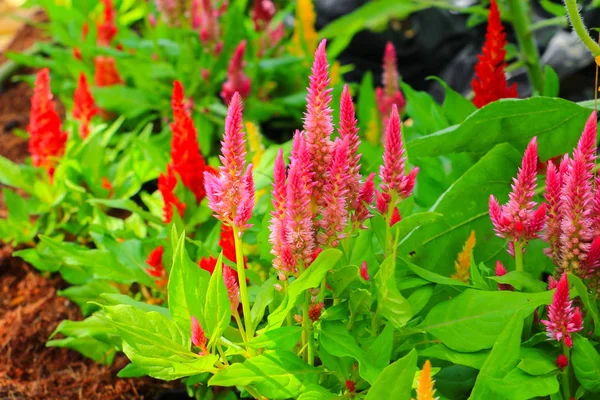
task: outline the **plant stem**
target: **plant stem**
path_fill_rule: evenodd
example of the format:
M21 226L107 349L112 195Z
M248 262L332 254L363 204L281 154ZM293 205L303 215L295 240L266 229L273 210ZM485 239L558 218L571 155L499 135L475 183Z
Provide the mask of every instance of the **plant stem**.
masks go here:
M522 55L522 57L525 61L531 85L534 90L538 93L542 93L544 84L543 75L540 63L539 55L532 31L528 30L531 23L528 12L529 12L528 3L526 0L508 0L512 18L512 21Z
M523 247L520 241L515 241L514 244L515 264L517 273L518 272L524 272L523 257Z
M305 294L305 300L303 306L303 324L304 334L306 341L307 348L305 361L310 365L314 365L314 344L311 327L311 321L309 317L309 311L310 293L307 291Z
M567 359L568 363L561 373L562 375L562 380L561 384L563 393L564 400L571 400L570 379L570 366L571 360L569 347L563 342L562 346L564 354Z
M579 13L576 0L564 0L565 6L570 20L574 30L584 44L592 54L595 57L600 56L600 45L594 41L587 30Z
M288 326L292 326L293 324L291 312L288 312L286 315L286 322ZM286 294L287 294L289 285L289 280L287 279L283 281L283 287ZM285 298L285 295L284 296Z
M236 254L236 261L237 271L239 279L240 295L244 317L244 321L246 328L246 337L247 341L251 340L254 336L249 303L249 297L247 287L242 246L242 242L239 229L237 227L233 226L234 241Z
M545 19L535 23L530 24L529 32L534 32L540 29L547 28L545 27L560 26L564 27L568 26L568 19L564 16L559 16L551 18Z
M248 342L246 334L241 320L239 316L239 314L237 311L233 313L234 318L236 322L246 348L248 351Z

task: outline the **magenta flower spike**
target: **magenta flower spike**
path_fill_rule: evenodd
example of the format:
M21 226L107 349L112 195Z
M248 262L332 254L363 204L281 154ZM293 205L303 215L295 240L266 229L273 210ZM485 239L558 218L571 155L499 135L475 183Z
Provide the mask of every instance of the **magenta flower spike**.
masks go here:
M387 125L387 121L391 114L394 104L398 109L400 113L404 112L406 101L399 87L399 75L397 65L396 51L394 45L388 41L385 48L383 60L383 71L382 78L383 88L376 88L376 99L379 111L384 124Z
M220 158L222 165L217 176L208 171L204 173L206 193L210 207L216 217L226 224L237 228L241 233L249 227L247 223L253 212L255 193L251 164L246 169L246 146L242 124L242 103L240 95L235 93L232 98L225 123L225 131L222 143L222 154Z
M536 210L536 204L533 200L535 193L538 158L537 153L537 141L535 136L526 148L521 167L517 173L517 177L513 179L512 190L507 204L501 206L492 194L489 200L489 213L497 235L513 243L509 248L510 253L516 241L524 246L528 241L537 237L545 222L545 205L543 204Z
M199 323L197 318L195 316L191 316L191 339L194 346L198 347L201 351L201 355L206 355L208 352L206 347L207 339L205 333L203 329Z
M294 275L298 272L297 265L301 263L306 268L312 261L312 255L315 250L315 229L313 225L313 217L310 205L312 197L313 183L313 176L311 158L303 133L297 131L293 139L291 161L288 174L288 180L286 198L286 219L287 239L295 264L289 268Z
M560 244L559 240L561 235L561 217L562 203L561 196L563 180L563 175L559 169L549 160L546 175L546 188L544 196L547 204L547 219L543 237L546 242L550 244L549 248L544 249L545 254L549 256L557 265L560 260Z
M269 241L272 247L271 254L275 256L273 266L278 270L282 270L282 251L283 247L287 246L287 238L285 222L286 222L286 167L283 155L283 150L280 149L276 158L274 166L274 180L272 192L272 198L273 210L271 214L270 227L270 232Z
M349 192L348 188L349 174L349 169L350 137L338 138L335 143L333 157L328 174L329 178L324 187L323 194L323 206L321 212L322 218L318 221L323 230L319 233L318 238L320 244L335 247L339 246L339 241L346 236L345 231L348 221L347 197Z
M361 229L366 229L364 222L372 216L371 211L371 206L375 197L375 186L374 181L375 177L375 173L371 173L367 178L361 187L357 197L356 204L352 206L355 211L352 217L353 223L358 224Z
M231 268L224 265L223 268L223 279L227 290L230 303L231 312L235 314L237 311L240 301L239 285L238 285L236 272Z
M332 100L329 75L329 67L326 54L326 43L324 39L317 48L309 82L307 101L307 109L304 120L304 127L307 148L312 161L315 185L314 189L316 200L320 205L323 186L327 179L327 174L333 153L333 143L330 139L334 129L332 119L332 110L330 106Z
M569 288L567 275L565 272L558 282L552 301L551 305L547 307L548 313L548 320L540 321L546 326L547 334L550 338L560 342L563 341L568 347L572 347L572 339L571 334L583 329L583 324L581 311L578 307L573 308L569 293Z
M235 50L229 62L227 73L227 79L223 84L220 95L226 104L229 104L234 93L238 92L242 98L246 98L250 94L251 88L251 82L244 72L244 57L246 46L246 41L242 40Z
M385 201L387 207L392 201L392 207L396 207L399 201L403 200L410 196L415 186L416 178L419 168L414 168L408 175L405 173L407 161L401 135L401 122L397 108L394 104L387 127L384 146L383 163L380 169L381 187L381 194L377 200L377 206L380 211L384 209L384 207L387 212L388 208L383 206Z
M358 134L358 123L356 119L355 110L351 95L347 84L345 85L341 94L340 109L339 136L343 139L347 138L349 143L348 172L348 179L347 184L349 192L348 202L351 206L356 205L356 201L358 197L361 186L361 176L360 172L361 166L361 154L358 153L360 144L360 140Z

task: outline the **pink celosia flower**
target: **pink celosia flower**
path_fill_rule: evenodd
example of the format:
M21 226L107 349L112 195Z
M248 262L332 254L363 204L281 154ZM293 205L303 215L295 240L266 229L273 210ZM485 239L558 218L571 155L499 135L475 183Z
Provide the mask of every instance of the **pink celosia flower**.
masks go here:
M401 133L401 122L396 105L393 105L392 110L387 127L384 147L383 164L380 169L381 187L381 194L378 194L377 201L377 206L380 211L390 212L388 206L396 207L398 202L410 196L413 190L419 168L414 168L408 175L405 173L406 165L406 158Z
M336 247L339 245L339 241L346 236L344 232L348 222L348 211L347 204L349 173L349 137L337 139L335 143L333 156L328 173L328 181L325 183L323 193L323 206L320 212L323 217L318 221L323 231L319 233L318 238L320 244Z
M558 265L560 261L560 245L559 241L561 234L561 217L562 205L561 195L564 176L561 170L566 168L559 169L549 160L546 171L546 189L544 195L546 201L547 215L546 224L543 235L544 240L550 244L550 248L544 249L545 254L549 256ZM565 156L560 165L567 165L569 156Z
M368 271L368 266L366 261L363 261L360 268L360 274L363 279L369 282L370 278Z
M579 307L573 308L569 293L569 287L567 275L565 272L558 282L552 301L551 305L547 307L548 313L548 320L541 321L546 327L548 336L553 339L560 342L562 340L568 347L572 347L572 341L571 334L583 329L582 315Z
M495 274L498 278L499 277L506 275L507 271L503 264L498 260L496 262ZM511 291L515 289L512 286L508 284L498 283L498 290L503 291Z
M311 158L315 184L314 190L317 203L320 204L324 185L327 180L327 174L333 152L333 143L330 138L333 132L332 111L330 106L332 99L331 90L328 86L330 81L326 51L326 43L324 39L317 48L310 78L307 99L307 110L305 114L304 125L307 148Z
M535 136L526 148L521 167L517 173L517 177L513 179L512 190L509 196L509 202L505 205L501 206L493 195L490 196L489 205L489 214L497 235L513 243L518 242L524 245L530 240L538 237L539 231L543 228L545 220L545 205L543 204L536 210L536 204L533 200L536 188L536 179L538 158L537 153L537 141Z
M231 268L227 266L223 266L223 277L225 285L227 289L231 309L232 313L236 313L240 302L239 289L237 272Z
M209 48L216 55L220 54L223 46L221 39L220 28L218 19L220 14L220 10L215 10L212 3L212 0L193 0L191 4L192 24L192 28L199 30L199 35L203 44Z
M404 111L406 101L399 87L399 76L397 68L397 63L395 47L391 42L388 42L385 48L383 60L383 71L382 78L383 88L376 88L376 99L379 111L384 124L387 125L387 121L391 114L394 104L401 115Z
M103 19L97 26L97 30L98 34L97 41L99 46L109 46L117 33L117 28L115 23L116 19L116 12L112 3L112 0L101 0L104 6Z
M269 241L272 247L271 252L275 257L273 265L278 271L284 267L283 258L284 247L288 247L286 225L286 193L287 189L286 184L286 167L283 155L283 150L280 149L274 164L274 180L272 194L272 198L273 210L271 216ZM289 247L286 251L289 257L290 251Z
M246 47L246 42L244 39L237 47L229 63L227 74L227 79L224 83L220 94L225 103L229 104L234 93L238 92L242 98L246 98L250 94L251 86L250 79L244 74L244 61L243 59Z
M392 213L392 214L389 225L390 225L390 227L394 226L397 223L401 221L401 216L399 211L397 207L395 207Z
M375 173L371 173L367 178L361 187L354 206L353 205L354 213L352 216L352 221L362 229L366 229L364 222L371 217L371 205L375 196L375 185L374 183Z
M254 24L254 28L256 32L265 31L268 26L275 15L276 11L276 8L272 0L254 0L254 4L251 13L251 17Z
M235 93L232 98L225 123L225 131L222 144L222 154L220 158L222 164L217 175L208 172L204 172L206 193L209 201L209 206L214 212L216 217L228 225L232 225L238 228L240 232L250 227L247 223L251 216L254 205L255 196L251 164L246 169L246 145L244 136L242 118L242 101L239 94Z
M288 235L288 243L295 260L307 267L312 261L312 254L315 249L313 218L310 207L312 195L313 178L311 157L308 151L307 144L302 133L297 131L293 139L291 161L288 174L288 181L286 197L286 224ZM298 272L294 268L293 272Z
M209 353L206 347L207 339L204 331L196 317L192 315L191 320L191 338L193 345L200 349L200 355L205 355Z
M348 195L348 204L355 209L357 205L357 201L361 186L361 176L360 172L361 166L361 154L358 153L360 144L360 140L358 134L358 123L356 119L354 106L348 85L345 85L342 92L340 103L340 111L339 134L342 139L347 138L349 154L348 161L348 175L347 179Z
M551 290L556 288L558 283L552 276L549 276L548 279L548 290Z

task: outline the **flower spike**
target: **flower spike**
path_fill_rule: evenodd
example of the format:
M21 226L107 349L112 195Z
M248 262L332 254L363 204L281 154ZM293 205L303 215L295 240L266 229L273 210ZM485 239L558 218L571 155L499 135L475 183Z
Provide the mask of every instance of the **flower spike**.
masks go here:
M377 105L385 127L387 121L391 114L394 104L397 108L399 113L403 113L406 105L406 101L399 87L399 76L397 66L397 60L395 47L390 41L386 45L383 60L383 70L382 79L383 87L376 88L376 97Z
M366 179L364 183L361 187L355 203L352 207L355 211L352 217L352 221L362 229L366 229L364 222L372 216L371 211L371 206L375 197L375 186L374 181L375 177L375 173L371 173Z
M80 122L80 136L84 139L89 135L90 129L89 125L92 117L98 113L98 109L95 104L94 99L90 91L85 74L81 73L79 79L77 87L74 94L74 105L72 113L74 118Z
M572 339L571 334L579 331L583 329L583 325L581 312L578 307L573 308L569 293L569 287L567 275L564 273L558 282L552 301L551 305L547 307L548 311L548 320L541 321L546 327L549 338L559 341L563 341L568 347L572 347Z
M249 94L251 89L251 83L249 78L244 73L244 61L243 59L246 47L246 42L244 39L237 47L229 63L227 74L227 79L224 83L220 94L225 103L229 104L234 93L238 92L242 98L246 98Z
M101 0L104 6L103 19L101 23L97 27L98 34L97 41L99 46L109 46L117 33L117 28L115 24L116 18L116 12L111 0Z
M360 141L358 134L358 123L356 119L355 110L354 106L348 85L344 85L340 102L340 111L339 134L342 139L347 138L349 150L348 163L348 178L347 182L348 190L348 206L356 210L357 200L361 186L361 176L360 172L361 166L360 161L362 156L357 152L359 151Z
M284 265L282 252L287 245L286 216L286 167L283 155L283 150L280 149L274 164L274 180L272 192L272 198L273 210L271 214L269 243L271 244L271 252L275 257L272 265L278 270L282 270Z
M470 273L471 259L472 253L476 243L476 238L474 229L472 230L464 245L455 262L455 268L456 272L450 276L451 278L459 280L466 283L469 283Z
M162 195L164 204L163 207L163 222L168 223L172 222L173 212L173 204L177 209L179 214L182 218L185 212L186 204L178 199L174 192L177 185L177 179L174 168L170 165L167 165L167 174L161 173L158 178L158 189Z
M416 393L417 395L416 400L435 400L434 396L435 392L434 385L434 381L431 377L431 364L429 360L426 360L420 373L417 383Z
M192 331L191 338L193 345L200 349L200 355L207 355L208 351L206 347L207 341L204 330L199 323L198 319L194 315L191 318L191 327Z
M124 83L116 67L115 59L109 56L98 56L94 59L95 65L94 81L97 87L103 87L115 85Z

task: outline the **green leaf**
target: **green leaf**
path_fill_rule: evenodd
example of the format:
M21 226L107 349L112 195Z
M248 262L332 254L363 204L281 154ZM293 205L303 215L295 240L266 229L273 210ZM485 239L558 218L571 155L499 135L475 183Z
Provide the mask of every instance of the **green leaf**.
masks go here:
M440 78L434 76L430 78L438 82L445 90L445 95L442 107L445 116L448 120L449 123L453 125L462 123L467 117L477 110L477 107L471 102L455 91L445 82Z
M472 352L487 349L493 346L502 330L516 313L522 310L524 316L528 315L541 305L551 303L552 292L548 292L531 294L505 291L489 292L467 289L456 297L450 300L437 304L418 327L423 330L434 335L450 348L457 351ZM476 336L472 332L477 332Z
M147 221L162 225L162 221L159 217L152 214L144 210L133 201L129 199L89 199L88 202L93 205L99 204L107 206L113 208L125 210L138 214Z
M297 400L327 400L338 399L338 397L333 394L326 389L319 385L308 385L300 395Z
M266 351L261 355L248 359L242 364L234 364L222 370L211 378L208 383L211 386L243 386L252 385L261 395L271 399L279 399L296 398L300 393L304 392L304 388L317 383L320 370L308 365L291 351Z
M517 367L529 375L545 375L557 370L556 359L556 354L550 354L542 349L536 348L522 347L520 351L520 356L521 360Z
M330 275L327 280L332 289L333 289L334 297L340 298L345 290L354 280L358 278L359 274L359 268L355 265L347 265L337 270L333 271Z
M364 400L394 399L407 399L411 398L412 385L417 369L417 352L413 349L410 353L385 368L379 375L367 394Z
M53 347L68 348L76 351L98 363L106 365L112 364L116 351L114 346L110 344L104 343L90 336L85 336L83 337L68 337L63 339L49 340L46 344L47 347Z
M550 65L544 65L544 79L543 96L552 97L557 97L559 94L559 89L560 81L558 75Z
M191 332L191 316L195 316L199 320L201 325L209 332L210 331L204 318L204 305L208 289L210 274L201 268L190 259L185 249L185 245L186 237L184 231L180 236L174 251L173 258L173 262L169 277L167 289L168 289L169 309L173 319L184 331ZM176 234L173 230L171 235L174 239Z
M229 325L231 318L231 306L226 286L223 278L222 271L223 266L222 259L223 255L221 251L214 270L209 282L203 311L205 324L204 328L209 339L209 346L219 340L222 334Z
M511 371L502 379L490 378L487 384L491 390L495 393L495 396L501 396L506 399L515 400L527 400L535 398L541 398L559 392L560 388L556 375L542 376L531 376L516 367Z
M573 334L573 348L571 358L571 360L575 374L579 383L585 388L591 392L595 393L600 392L600 369L600 355L596 349L592 345L589 340L577 334Z
M392 353L392 349L394 342L394 328L390 325L386 325L383 330L369 348L367 355L372 364L378 368L382 369L389 365Z
M407 299L410 305L412 311L414 315L417 315L427 304L431 298L434 292L435 285L426 285L418 288L412 293L411 293Z
M190 332L183 332L175 322L156 312L144 312L128 305L117 305L115 306L105 306L103 315L109 323L115 327L123 341L123 350L133 364L144 369L152 377L164 380L172 380L207 372L216 372L214 365L218 357L214 355L200 356L190 351Z
M505 398L502 394L497 393L489 387L491 379L503 379L517 364L519 360L519 353L521 338L523 327L523 314L517 310L499 329L499 334L487 359L483 365L477 378L475 385L471 394L471 398L478 399Z
M262 320L264 316L265 310L272 302L274 298L274 285L276 282L276 276L272 276L264 282L254 300L251 311L251 318L253 326L252 331L256 331L257 326Z
M395 257L392 255L387 257L380 267L374 278L377 300L377 309L379 314L384 317L397 329L404 327L413 315L409 302L401 295L396 286L395 277Z
M579 135L573 134L581 132L591 111L564 99L540 97L534 97L526 99L506 99L495 102L476 111L462 123L408 142L407 149L411 157L436 156L467 151L479 153L487 152L497 144L508 142L520 150L524 149L533 136L537 136L540 159L546 159L569 152L576 145Z
M506 274L500 277L495 276L491 276L488 278L500 283L509 284L519 291L534 292L532 293L547 291L547 285L539 280L534 278L532 275L526 272L515 271L511 271Z
M484 351L464 353L455 351L442 344L438 344L427 348L419 352L420 357L434 358L450 362L454 364L467 366L476 369L481 369L486 360L489 355L489 351Z
M31 192L33 183L34 175L33 170L29 173L27 173L24 167L17 164L2 156L0 156L0 183L9 186L22 189L27 192Z
M433 272L420 267L404 259L401 259L408 267L411 271L421 278L431 282L443 285L453 286L460 287L471 287L471 285L455 279L443 276Z
M280 349L289 350L297 344L301 337L302 327L298 326L286 326L268 331L260 335L255 337L249 342L249 346L256 349L261 349L265 348L271 350Z
M370 291L363 289L358 288L351 290L349 297L349 306L351 314L362 314L369 313L372 305L373 299Z
M356 360L359 365L359 375L372 385L380 371L378 367L371 363L363 351L358 345L353 337L348 332L343 324L337 321L321 321L321 333L319 337L321 346L330 354L337 357L350 357Z
M305 290L319 286L326 274L328 270L333 269L335 265L340 258L342 254L339 250L333 249L326 249L318 255L315 261L311 264L309 268L304 271L300 277L289 285L286 295L279 307L270 314L268 318L268 324L265 330L275 329L281 325L289 312L294 306L297 299Z
M80 306L84 317L97 309L97 306L93 304L88 304L89 301L98 301L100 295L104 293L112 293L116 294L120 293L118 289L107 281L97 280L93 280L80 286L72 286L57 292L58 295L66 297Z
M442 109L431 95L423 91L417 91L407 84L402 82L401 87L406 99L406 111L413 121L411 128L422 134L426 134L444 129L450 125L446 118ZM415 156L409 152L411 158Z
M101 300L102 298L101 304L112 305L128 305L133 307L140 311L147 312L157 312L161 314L167 318L171 318L170 313L168 309L162 306L150 304L143 302L137 301L126 295L122 294L114 294L104 293L100 295Z
M595 335L600 336L600 318L596 302L594 298L596 296L591 297L590 292L585 284L581 280L580 278L573 274L569 274L568 277L569 282L574 285L575 288L578 295L584 304L586 313L591 316L594 322L594 331Z

